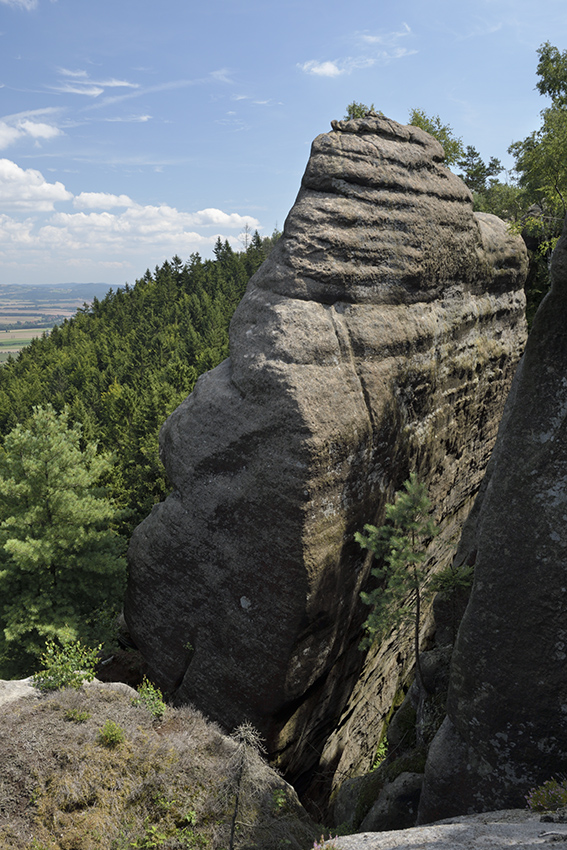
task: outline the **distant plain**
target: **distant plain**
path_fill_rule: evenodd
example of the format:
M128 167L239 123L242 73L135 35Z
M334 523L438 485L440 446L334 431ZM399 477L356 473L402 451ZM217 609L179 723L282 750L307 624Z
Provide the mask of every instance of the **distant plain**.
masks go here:
M7 361L9 357L17 357L18 353L35 338L50 332L53 327L72 317L81 308L92 303L94 297L103 298L111 287L105 283L77 284L72 283L53 286L24 286L0 284L0 364Z

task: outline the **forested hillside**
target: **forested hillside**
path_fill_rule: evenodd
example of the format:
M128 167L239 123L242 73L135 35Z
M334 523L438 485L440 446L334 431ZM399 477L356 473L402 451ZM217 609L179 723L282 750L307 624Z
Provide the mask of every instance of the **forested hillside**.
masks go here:
M106 483L109 496L126 510L122 530L126 536L168 489L158 455L158 432L164 420L191 391L199 375L220 363L228 354L228 326L233 313L246 288L247 281L264 260L278 234L262 239L255 233L245 251L235 253L227 242L217 241L214 260L204 260L196 253L185 263L177 256L145 275L132 286L128 285L79 310L76 316L53 329L50 335L35 339L19 356L0 369L0 434L2 439L17 423L27 424L34 406L51 403L58 412L68 405L71 420L82 423L84 440L97 442L100 450L113 451L115 463Z

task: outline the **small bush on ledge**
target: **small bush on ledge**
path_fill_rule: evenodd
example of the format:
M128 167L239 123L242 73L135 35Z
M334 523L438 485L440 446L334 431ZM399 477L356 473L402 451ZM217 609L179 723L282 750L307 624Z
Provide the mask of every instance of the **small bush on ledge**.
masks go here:
M533 811L546 811L555 810L567 806L567 779L559 780L552 778L541 785L531 789L526 798L528 807Z

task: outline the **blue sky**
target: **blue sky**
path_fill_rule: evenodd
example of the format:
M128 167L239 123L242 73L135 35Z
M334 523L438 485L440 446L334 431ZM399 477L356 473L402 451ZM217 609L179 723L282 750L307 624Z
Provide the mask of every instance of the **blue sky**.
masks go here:
M313 137L330 129L330 120L342 117L350 100L372 103L387 116L405 123L413 106L442 118L466 144L473 144L486 159L495 155L508 165L507 146L536 129L545 100L535 91L538 46L548 40L562 50L567 49L567 7L564 0L417 0L278 0L159 0L0 0L0 283L130 282L176 253L186 260L194 250L208 257L219 234L237 248L245 224L267 235L282 224L295 198Z

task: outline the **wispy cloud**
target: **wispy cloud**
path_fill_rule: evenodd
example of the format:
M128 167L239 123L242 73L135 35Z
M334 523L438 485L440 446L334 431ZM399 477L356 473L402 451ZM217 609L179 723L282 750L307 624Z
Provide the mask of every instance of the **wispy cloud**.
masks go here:
M234 82L230 77L230 70L226 68L222 68L211 72L210 77L216 81L232 84Z
M37 0L0 0L3 4L30 11L37 7Z
M106 122L113 123L144 123L150 121L153 117L147 113L142 115L135 115L112 117L102 119Z
M357 48L357 54L329 60L310 60L297 64L304 73L322 77L336 77L379 64L383 65L418 52L400 44L400 40L412 34L410 27L404 23L400 29L392 32L371 33L367 32L356 33L353 39Z
M140 86L136 90L122 94L116 95L108 95L96 102L91 103L86 109L98 109L106 105L119 103L129 99L136 98L150 94L193 86L204 82L204 80L188 79L169 81L163 83L145 87Z
M219 125L231 128L233 132L237 132L250 129L249 125L243 118L237 117L235 112L228 111L226 118L216 119L215 123Z
M458 40L464 40L477 37L482 37L494 34L502 29L504 25L503 20L491 21L477 17L466 32L457 35Z
M125 80L121 80L113 78L100 80L92 80L86 71L82 70L73 70L64 68L60 68L59 73L62 79L58 84L48 87L53 90L62 93L66 93L77 94L89 97L98 97L108 89L117 88L125 88L138 89L139 85Z
M400 30L372 34L367 32L359 33L358 36L363 43L372 44L370 45L378 44L385 47L391 47L397 44L401 38L411 35L411 28L405 23L403 23Z

